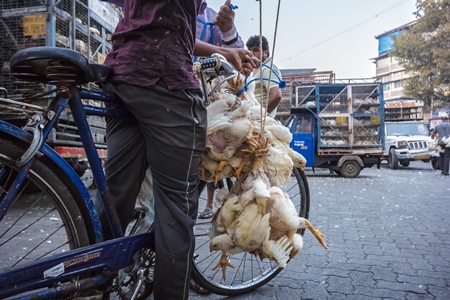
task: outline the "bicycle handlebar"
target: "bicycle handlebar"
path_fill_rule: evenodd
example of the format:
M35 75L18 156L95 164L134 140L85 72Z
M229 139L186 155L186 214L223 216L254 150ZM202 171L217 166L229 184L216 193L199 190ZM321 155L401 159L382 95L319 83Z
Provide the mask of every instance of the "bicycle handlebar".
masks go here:
M193 73L199 73L202 71L209 75L229 75L234 74L236 71L232 65L227 61L225 57L217 53L213 53L210 57L194 63L193 68ZM213 72L212 74L209 72Z

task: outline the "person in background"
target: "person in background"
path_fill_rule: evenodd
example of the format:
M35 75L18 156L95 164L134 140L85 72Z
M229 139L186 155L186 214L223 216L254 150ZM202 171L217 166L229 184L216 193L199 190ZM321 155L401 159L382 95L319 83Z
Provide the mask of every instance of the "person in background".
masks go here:
M192 71L192 55L208 56L214 53L220 53L239 70L247 74L256 66L252 53L244 49L219 47L196 40L196 20L202 0L125 0L123 20L120 20L112 37L112 48L103 64L113 67L114 72L101 81L102 88L109 93L115 93L124 104L106 104L111 108L124 105L135 118L131 119L106 119L106 129L108 152L105 170L109 188L123 229L128 225L146 171L149 166L153 177L153 191L155 203L155 220L153 224L156 255L153 288L154 299L187 299L195 240L193 230L198 210L199 163L205 147L207 118L199 83ZM111 234L105 231L105 238L111 238Z
M439 154L440 156L439 163L441 171L441 174L445 175L449 175L450 157L450 143L446 144L442 139L450 137L450 131L449 114L445 113L441 115L442 122L437 125L432 131L431 138L438 136L438 144L444 151L440 151Z
M253 72L252 77L257 78L255 81L255 96L258 101L263 101L261 105L267 101L267 112L269 116L275 118L278 105L281 99L282 95L281 89L279 87L279 83L281 80L281 73L275 64L272 64L272 60L269 50L269 44L266 38L262 35L262 54L260 47L260 35L254 35L248 39L246 46L258 59L262 59L262 64ZM262 85L259 78L262 78ZM272 75L270 68L272 66ZM271 80L269 81L269 75Z
M219 46L234 48L243 48L244 44L234 24L235 13L232 5L230 0L226 0L224 4L220 8L218 12L208 6L206 1L202 1L199 14L197 18L196 35L198 39L207 43Z

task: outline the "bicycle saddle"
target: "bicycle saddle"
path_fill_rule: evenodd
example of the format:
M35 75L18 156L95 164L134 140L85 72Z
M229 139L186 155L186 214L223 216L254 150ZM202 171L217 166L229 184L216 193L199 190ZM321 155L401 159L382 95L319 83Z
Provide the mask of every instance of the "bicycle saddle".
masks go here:
M12 57L10 61L11 72L17 79L30 82L38 82L57 85L67 85L82 84L96 81L106 76L111 73L113 69L111 67L88 62L87 58L80 53L71 49L52 47L33 47L18 51Z

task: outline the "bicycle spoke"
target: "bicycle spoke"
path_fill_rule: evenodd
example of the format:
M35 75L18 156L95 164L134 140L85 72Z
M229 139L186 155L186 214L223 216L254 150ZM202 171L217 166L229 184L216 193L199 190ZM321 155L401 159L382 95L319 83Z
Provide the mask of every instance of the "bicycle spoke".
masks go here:
M54 236L56 232L58 232L63 226L61 225L54 231L44 240L43 240L30 250L26 255L22 256L20 260L16 262L13 266L14 266L26 259L26 258L36 250L47 242L47 243L51 242L50 238ZM59 249L68 244L68 242L66 242L48 251L44 252L39 256L38 256L33 259L39 259L44 257L55 252L55 250Z
M14 226L15 225L21 221L28 212L29 214L29 212L40 199L37 199L34 203L17 218L8 228L4 233L0 235L0 239L1 238L6 234L10 231L9 230L13 228ZM5 241L6 242L7 242L14 237L12 236L11 238ZM22 194L20 193L16 198L17 200L20 195ZM4 245L2 244L4 243L0 243L0 246ZM24 188L29 184L27 183ZM29 227L32 225L28 226ZM12 204L14 205L14 203Z

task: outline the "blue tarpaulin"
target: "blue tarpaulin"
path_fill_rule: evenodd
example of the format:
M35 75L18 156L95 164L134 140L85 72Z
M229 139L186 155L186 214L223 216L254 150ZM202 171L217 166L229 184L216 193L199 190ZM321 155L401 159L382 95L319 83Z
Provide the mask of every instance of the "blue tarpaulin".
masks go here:
M379 44L378 46L378 50L379 54L382 54L390 51L394 49L394 41L393 37L396 36L400 35L400 30L399 30L382 37L378 40Z

